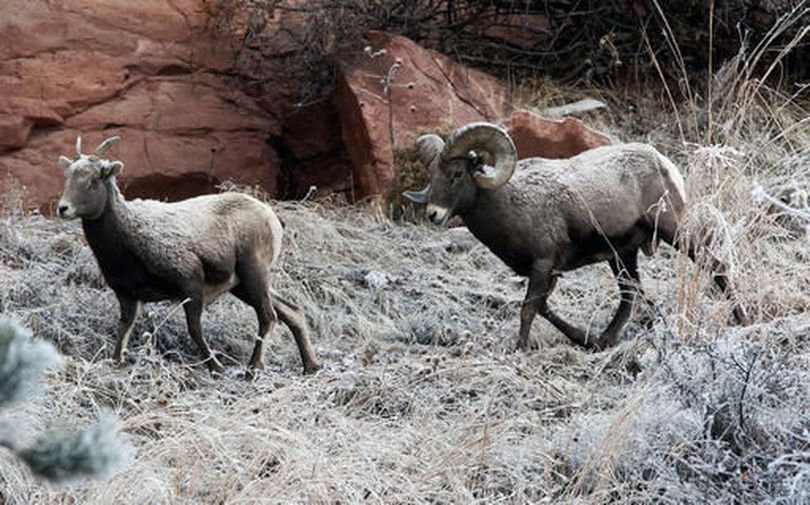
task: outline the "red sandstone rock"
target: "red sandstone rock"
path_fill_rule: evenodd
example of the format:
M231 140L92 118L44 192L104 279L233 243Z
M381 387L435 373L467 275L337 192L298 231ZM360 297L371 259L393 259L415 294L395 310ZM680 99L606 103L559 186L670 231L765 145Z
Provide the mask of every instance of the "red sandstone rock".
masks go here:
M519 158L539 157L550 158L567 158L596 147L611 144L612 140L605 135L589 128L577 119L569 117L562 120L553 120L544 118L528 111L515 111L504 124L516 145Z
M32 125L31 121L21 116L4 114L0 114L0 150L15 148L25 145L31 130Z
M354 167L353 186L357 198L386 193L394 176L393 149L410 147L416 135L424 131L445 130L464 123L481 120L497 121L503 114L506 107L506 87L498 80L482 72L465 67L436 52L424 49L406 38L381 32L370 32L367 36L369 50L345 55L341 60L335 98L345 146Z
M357 198L387 193L394 177L393 152L395 148L410 148L415 137L424 132L449 131L466 123L483 120L500 123L508 111L506 87L493 77L455 63L440 54L422 48L406 38L372 31L368 36L369 47L365 52L346 55L341 62L336 94L337 109L342 127L343 140L354 167L352 185ZM527 111L516 111L506 121L506 126L515 141L521 158L536 156L555 158L569 157L591 148L612 143L609 138L584 126L579 120L569 118L559 121L546 119Z
M334 100L296 109L287 96L297 83L287 81L283 73L265 69L267 77L248 84L226 77L235 70L233 54L222 36L208 30L204 0L145 0L133 3L114 0L5 0L0 3L0 181L10 174L27 188L29 203L46 208L60 196L63 175L56 162L59 155L72 155L76 135L83 135L85 151L114 133L124 138L110 154L126 163L120 180L126 195L174 200L210 191L223 180L260 185L271 195L301 197L314 185L320 194L343 190L351 200L386 193L394 176L393 150L410 147L416 135L426 131L449 130L473 120L501 121L508 112L506 87L485 73L464 67L403 37L377 32L368 33L368 50L342 56ZM570 120L555 122L516 112L509 121L521 155L566 156L601 143L600 136ZM303 19L296 10L281 10L271 21L292 34ZM280 54L291 47L282 38L259 63L273 66L273 50Z
M481 21L470 28L489 38L499 39L513 46L527 50L532 49L547 41L552 34L551 29L551 23L548 17L540 14L527 13L496 14L491 7Z
M267 106L268 93L248 95L225 76L235 61L226 42L207 28L204 0L147 0L129 3L116 0L6 0L0 3L0 180L10 174L27 188L29 204L46 208L61 194L63 176L56 163L58 155L73 155L76 135L82 134L86 151L108 136L119 134L123 140L110 154L126 163L120 182L128 196L175 199L211 191L224 180L261 185L271 196L278 193L282 162L271 140L281 136L284 95L271 95L272 106ZM330 132L331 138L339 138L339 133Z

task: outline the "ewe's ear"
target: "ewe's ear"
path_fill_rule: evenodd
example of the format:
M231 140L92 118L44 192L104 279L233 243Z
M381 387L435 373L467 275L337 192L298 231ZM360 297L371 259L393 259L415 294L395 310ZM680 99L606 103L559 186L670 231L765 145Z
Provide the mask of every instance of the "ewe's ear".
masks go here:
M120 161L105 161L101 166L101 178L106 179L112 176L115 176L119 174L123 168L123 163Z
M60 156L58 160L58 162L60 166L63 170L67 170L72 163L72 160L64 156Z

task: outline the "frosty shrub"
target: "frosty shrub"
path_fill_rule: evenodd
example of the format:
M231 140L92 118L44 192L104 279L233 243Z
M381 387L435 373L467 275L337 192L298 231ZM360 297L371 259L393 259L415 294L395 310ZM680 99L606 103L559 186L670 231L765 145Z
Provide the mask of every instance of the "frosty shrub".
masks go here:
M61 482L109 475L126 464L132 458L133 450L128 441L117 436L118 423L114 418L105 416L98 424L77 432L73 431L53 430L40 435L31 446L19 447L14 432L13 423L0 423L0 445L13 452L28 465L34 474L52 481ZM30 332L10 320L1 320L0 325L0 408L28 399L35 395L41 387L41 379L45 371L61 366L62 358L51 343L32 340Z
M30 340L30 332L10 321L4 319L0 324L0 407L4 407L33 395L40 386L39 379L46 370L61 365L61 357L56 350L50 343Z

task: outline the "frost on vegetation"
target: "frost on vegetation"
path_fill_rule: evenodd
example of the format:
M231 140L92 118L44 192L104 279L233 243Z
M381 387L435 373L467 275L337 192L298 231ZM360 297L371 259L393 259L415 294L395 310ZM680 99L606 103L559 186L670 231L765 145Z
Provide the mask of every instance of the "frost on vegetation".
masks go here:
M58 482L105 476L122 467L132 458L133 450L129 442L118 435L118 422L110 416L104 416L99 423L79 432L55 430L40 435L33 444L27 447L19 447L19 433L15 423L0 419L0 445L15 453L38 476ZM30 332L16 323L3 319L0 323L0 408L31 398L37 394L44 372L62 364L62 358L51 343L32 340Z
M588 411L576 416L555 434L553 444L570 477L568 488L571 494L591 493L607 486L635 485L642 501L653 498L690 503L704 502L708 499L725 502L759 503L778 497L775 503L805 503L810 493L810 419L807 415L810 375L799 363L807 351L753 342L741 337L732 336L694 346L670 346L658 349L657 370L649 383L609 409L597 412Z
M118 436L119 422L111 416L104 416L98 423L78 432L51 431L39 436L33 445L19 452L20 458L25 461L34 473L49 480L61 482L84 478L91 478L107 476L124 467L131 461L134 450L130 442Z
M808 193L794 182L793 186L784 192L785 200L775 197L768 193L762 185L754 182L751 194L754 200L761 205L769 205L774 213L785 216L788 220L792 222L792 227L803 231L806 239L810 240L810 202L808 199Z
M4 319L0 324L0 407L4 407L33 395L40 386L39 380L45 371L61 364L62 359L51 343L40 341L32 341L30 332L13 322Z

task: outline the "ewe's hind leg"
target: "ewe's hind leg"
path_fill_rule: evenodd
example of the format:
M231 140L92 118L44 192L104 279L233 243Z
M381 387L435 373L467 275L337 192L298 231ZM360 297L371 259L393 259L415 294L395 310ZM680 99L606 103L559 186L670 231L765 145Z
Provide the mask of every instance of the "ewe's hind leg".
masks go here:
M604 348L614 346L622 329L629 319L635 300L639 291L639 277L637 269L637 257L638 251L634 251L621 257L619 262L614 259L609 261L610 266L617 279L620 291L621 301L616 313L606 329L600 337L598 346Z
M550 322L573 342L586 348L595 348L597 343L589 339L584 331L569 324L556 315L547 305L547 299L550 295L556 282L555 278L551 273L551 265L543 263L534 266L529 282L527 293L521 309L521 317L518 343L518 347L526 351L529 347L528 339L531 325L537 312Z
M276 313L273 308L267 284L267 278L264 267L260 266L257 261L239 261L236 266L236 274L240 280L239 284L232 289L231 293L254 309L256 313L259 327L252 355L249 362L247 378L252 378L255 371L264 368L263 350L264 340L271 335L277 319Z
M224 368L216 358L204 339L202 329L201 318L203 307L203 301L202 292L198 295L190 299L184 306L189 334L205 358L205 361L211 371L220 374L224 372Z
M296 341L303 363L305 373L310 373L316 371L321 367L316 357L309 338L308 331L304 314L286 301L273 295L272 301L279 318L291 331Z
M114 351L113 358L116 363L120 364L124 364L124 354L126 353L129 340L133 327L142 307L142 303L117 292L116 294L119 302L120 310L120 317L117 329L117 343Z

